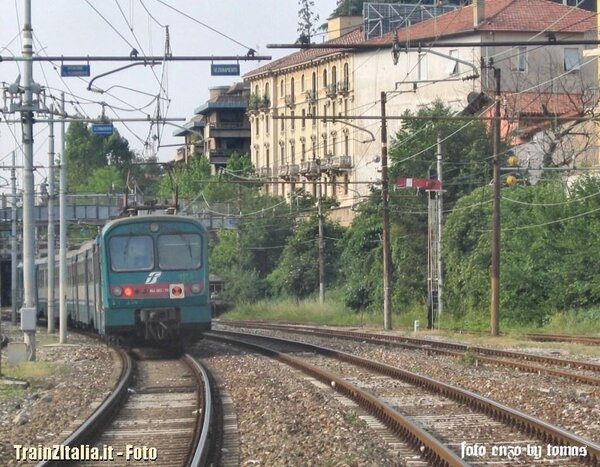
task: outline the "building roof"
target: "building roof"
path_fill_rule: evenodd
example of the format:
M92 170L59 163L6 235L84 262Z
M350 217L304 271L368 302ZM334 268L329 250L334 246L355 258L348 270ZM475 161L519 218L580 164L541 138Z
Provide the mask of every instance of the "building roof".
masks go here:
M313 48L309 49L303 49L269 63L246 74L243 78L250 78L274 70L285 68L304 63L327 56L334 55L348 51L345 49L324 49ZM358 44L364 42L364 36L361 28L358 28L336 39L326 42L326 44L338 44L345 45Z
M473 4L467 5L450 12L398 30L398 41L411 41L427 39L438 39L445 36L452 36L477 32L526 32L583 33L596 28L596 18L594 13L578 8L567 6L547 0L485 0L485 19L475 28L473 24ZM306 63L319 58L350 51L353 49L326 49L312 48L297 51L247 73L243 78L252 78L268 72ZM380 37L365 40L362 28L357 29L325 44L347 45L362 44L391 44L395 37L396 32L390 32Z
M595 14L585 10L556 3L546 0L485 0L484 6L485 18L475 29L473 22L473 4L467 5L445 14L398 30L398 41L411 41L427 39L438 39L445 36L450 36L473 32L537 32L542 31L558 33L583 33L596 28L596 19ZM369 40L367 44L388 44L394 40L395 32L391 32L382 36Z
M188 130L197 130L205 127L205 122L204 118L193 118L188 121L181 127L174 130L172 136L184 136L192 132Z
M216 99L208 101L196 108L193 113L197 114L208 115L212 111L218 109L239 109L246 110L248 103L248 96L239 96L219 95Z

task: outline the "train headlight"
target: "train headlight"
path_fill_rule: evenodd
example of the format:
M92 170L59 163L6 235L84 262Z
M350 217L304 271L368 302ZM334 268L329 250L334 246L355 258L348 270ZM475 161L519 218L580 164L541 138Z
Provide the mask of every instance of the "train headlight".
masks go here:
M112 288L112 294L115 296L119 297L122 295L123 291L121 287L117 286L116 286Z
M126 297L132 297L134 295L134 291L132 287L126 287L123 292Z
M192 293L197 294L201 293L203 289L203 285L201 284L193 284L191 287L191 289Z

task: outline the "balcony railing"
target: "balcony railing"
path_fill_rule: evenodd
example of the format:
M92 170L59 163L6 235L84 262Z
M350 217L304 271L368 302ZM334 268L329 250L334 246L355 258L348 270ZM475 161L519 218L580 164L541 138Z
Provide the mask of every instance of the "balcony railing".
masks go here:
M223 130L249 130L250 126L248 122L210 122L208 126L212 129Z
M295 106L295 98L293 94L290 94L285 96L285 103L287 107L291 107L290 108Z
M332 98L336 96L337 94L337 83L332 83L327 86L325 90L327 97Z
M351 156L345 155L340 156L330 156L325 159L322 163L323 169L332 172L344 172L352 170L352 161Z
M305 161L300 163L300 168L299 173L307 178L313 178L317 177L320 173L320 168L316 161Z
M347 81L341 81L337 83L337 90L338 94L345 95L349 94L350 89L349 82Z
M269 167L261 167L260 169L259 167L258 173L260 178L270 178L271 176L271 168Z
M305 93L306 101L311 104L314 104L317 100L317 91L315 90L306 90Z

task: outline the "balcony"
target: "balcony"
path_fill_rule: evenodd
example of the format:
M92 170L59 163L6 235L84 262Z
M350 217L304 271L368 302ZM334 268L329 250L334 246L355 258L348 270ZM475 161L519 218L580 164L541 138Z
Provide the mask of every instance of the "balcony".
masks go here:
M230 149L210 149L207 154L210 164L217 165L222 165L227 164L230 155L235 151Z
M337 83L331 83L333 84L329 84L325 89L326 96L329 98L335 98L337 95Z
M300 164L299 173L308 179L317 178L320 174L320 168L316 161L305 161Z
M300 169L298 164L291 164L288 166L288 170L290 178L295 178L299 175L299 171Z
M333 171L343 172L352 170L352 161L351 156L345 155L335 156L331 157L331 161L330 170Z
M295 98L293 94L290 94L285 96L285 104L288 108L292 108L295 107Z
M283 179L286 180L289 178L289 166L287 165L282 165L278 167L277 170L278 177Z
M218 138L250 138L250 132L251 130L249 122L245 121L241 121L237 122L212 122L208 124L209 131L208 133L209 137Z
M306 102L310 103L308 104L312 104L316 103L317 99L317 91L315 90L309 90L305 91Z
M262 167L258 169L258 174L261 179L267 179L271 177L271 168L269 167Z
M349 94L350 90L349 82L347 81L341 81L337 83L337 93L343 96L347 96Z

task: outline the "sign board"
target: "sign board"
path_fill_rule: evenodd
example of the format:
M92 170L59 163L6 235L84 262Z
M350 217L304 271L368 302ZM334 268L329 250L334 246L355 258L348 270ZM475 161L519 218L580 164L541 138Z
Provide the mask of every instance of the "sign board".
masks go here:
M400 177L395 180L395 186L399 188L418 188L430 190L441 190L441 184L439 180L435 179L404 178Z
M240 76L240 64L211 64L211 76Z
M90 64L75 64L73 65L61 65L61 76L66 77L90 76Z
M105 135L110 135L114 132L114 128L112 123L96 123L92 125L92 131L94 134Z

